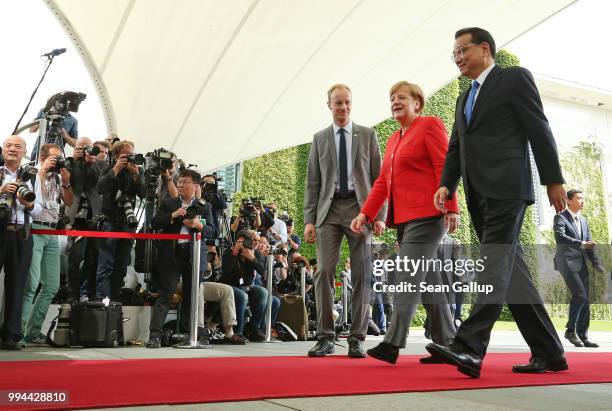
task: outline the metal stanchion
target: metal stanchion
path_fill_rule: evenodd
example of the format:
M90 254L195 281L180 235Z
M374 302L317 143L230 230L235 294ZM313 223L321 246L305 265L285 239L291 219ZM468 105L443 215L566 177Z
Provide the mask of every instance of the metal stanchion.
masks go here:
M345 274L343 275L342 288L342 293L343 315L343 326L344 326L349 323L348 322L348 286L347 275Z
M306 269L303 265L300 270L301 277L300 278L300 283L301 287L300 288L300 294L305 305L306 301L305 298L306 292L305 287L306 289Z
M197 316L199 301L199 288L200 251L201 235L197 232L192 232L192 279L190 318L190 338L188 342L181 343L174 345L175 348L192 349L209 349L213 347L209 344L204 344L198 341L198 331ZM203 225L207 224L202 220Z
M266 309L266 334L265 343L277 343L282 341L275 340L271 340L272 305L273 293L273 264L274 258L272 254L273 253L269 253L266 261L267 265L266 269L267 275L267 287L268 295Z

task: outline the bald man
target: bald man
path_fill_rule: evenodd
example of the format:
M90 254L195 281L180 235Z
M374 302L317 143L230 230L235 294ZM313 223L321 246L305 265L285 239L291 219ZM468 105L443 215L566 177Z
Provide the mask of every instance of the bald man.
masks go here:
M74 195L72 206L66 208L66 215L69 219L69 224L76 229L90 230L95 228L88 225L86 220L81 219L74 220L80 210L79 216L85 216L89 221L98 214L101 213L102 199L97 190L97 183L100 176L107 168L107 164L88 152L93 145L93 141L87 137L80 137L76 142L73 157L73 161L69 162L68 169L71 175L71 184ZM93 238L84 238L75 243L72 237L69 241L69 253L68 284L72 298L76 300L83 299L95 296L96 278L98 251L98 241ZM81 261L83 264L81 273Z
M5 305L4 320L0 335L2 339L0 349L9 350L21 350L25 345L21 339L21 318L23 294L28 271L31 262L33 246L32 238L29 234L29 226L31 222L30 213L34 212L35 203L26 201L18 191L24 170L21 166L22 160L26 154L26 142L19 136L10 136L3 142L2 153L6 164L0 168L0 270L4 269ZM33 191L32 185L29 179L24 183Z

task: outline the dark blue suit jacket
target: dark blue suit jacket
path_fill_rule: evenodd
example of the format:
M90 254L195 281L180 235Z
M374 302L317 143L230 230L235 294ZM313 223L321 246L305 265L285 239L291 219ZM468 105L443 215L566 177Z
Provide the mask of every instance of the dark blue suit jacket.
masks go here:
M593 249L587 249L582 247L582 242L592 240L592 236L587 222L584 217L579 216L581 228L581 235L579 236L575 222L567 209L555 216L553 225L555 238L557 245L557 250L554 261L556 269L562 272L580 272L588 257L594 266L600 267L600 263Z

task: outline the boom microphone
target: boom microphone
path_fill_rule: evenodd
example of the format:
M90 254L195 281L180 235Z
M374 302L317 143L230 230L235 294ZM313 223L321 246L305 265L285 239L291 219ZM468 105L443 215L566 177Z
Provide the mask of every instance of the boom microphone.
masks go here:
M42 56L47 57L54 57L62 54L66 52L66 48L61 48L59 49L55 49L48 53L42 55Z

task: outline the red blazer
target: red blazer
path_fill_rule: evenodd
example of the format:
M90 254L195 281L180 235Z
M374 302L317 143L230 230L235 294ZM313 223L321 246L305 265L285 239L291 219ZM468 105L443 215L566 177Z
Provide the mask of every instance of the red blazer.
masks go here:
M433 202L434 194L438 189L449 143L449 139L442 121L438 117L423 116L416 118L405 135L401 136L399 130L392 135L388 141L380 174L374 183L371 191L361 211L371 220L375 217L385 201L389 199L389 211L387 217L387 225L392 226L422 218L443 215L435 209ZM457 197L455 195L452 200L447 200L446 207L448 211L458 213Z

